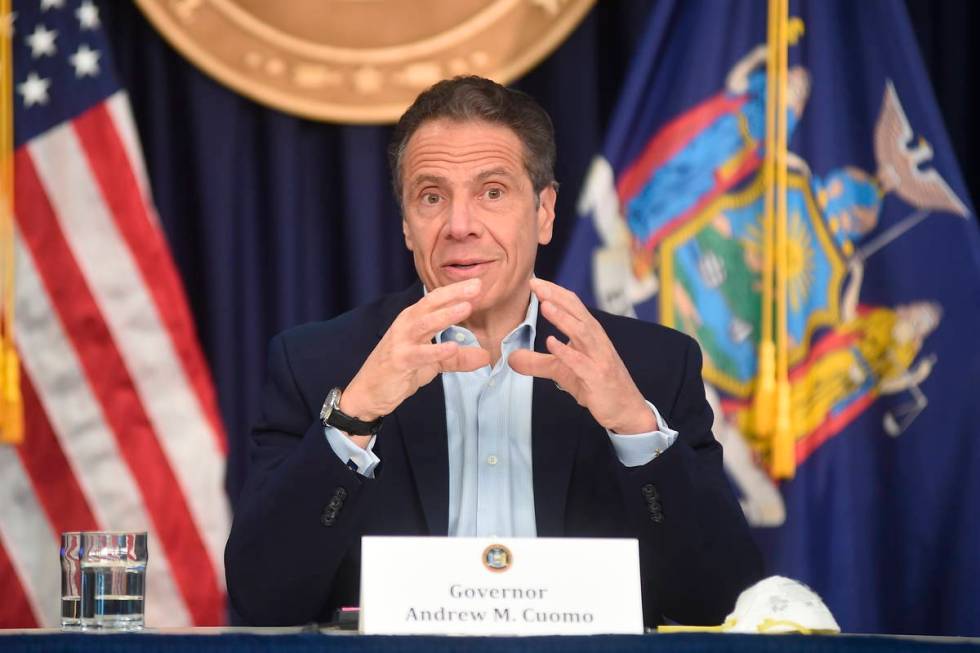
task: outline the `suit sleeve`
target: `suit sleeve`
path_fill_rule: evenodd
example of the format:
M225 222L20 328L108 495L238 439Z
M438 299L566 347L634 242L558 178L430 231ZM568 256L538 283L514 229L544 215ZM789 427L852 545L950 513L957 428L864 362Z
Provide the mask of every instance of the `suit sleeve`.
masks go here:
M240 498L225 554L227 586L233 607L251 625L280 625L301 624L325 619L336 601L342 564L356 538L357 517L366 486L373 482L348 469L330 448L319 420L298 389L290 363L285 339L278 335L270 345L268 375L257 425L253 429L249 443L249 474Z
M713 415L705 397L701 371L701 355L698 344L686 337L687 344L678 392L667 414L667 421L680 435L669 449L646 465L622 470L620 474L627 511L640 540L641 571L644 597L656 596L658 605L644 605L645 620L648 624L662 622L664 617L683 624L719 624L733 607L739 593L762 577L762 560L723 468L721 446L711 434Z

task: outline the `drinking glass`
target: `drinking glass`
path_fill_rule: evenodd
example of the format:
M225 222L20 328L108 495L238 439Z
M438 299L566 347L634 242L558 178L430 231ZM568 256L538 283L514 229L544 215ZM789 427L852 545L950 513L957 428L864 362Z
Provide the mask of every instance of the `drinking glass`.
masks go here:
M144 625L145 576L147 560L147 532L83 532L82 537L81 576L81 628L88 630L141 630Z
M61 628L67 630L80 627L81 579L80 554L81 544L81 532L66 532L61 535L60 557L61 573Z

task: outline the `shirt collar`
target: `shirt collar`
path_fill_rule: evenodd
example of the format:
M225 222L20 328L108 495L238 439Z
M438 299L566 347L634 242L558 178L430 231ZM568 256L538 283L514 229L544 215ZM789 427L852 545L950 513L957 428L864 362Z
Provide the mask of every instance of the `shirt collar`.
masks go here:
M531 291L528 307L523 321L504 337L501 343L501 348L504 358L512 351L518 349L533 349L536 333L536 325L539 309L539 300ZM439 343L455 340L463 345L475 345L477 341L475 335L463 326L453 325L438 333L435 340ZM423 286L424 295L428 293L427 287Z

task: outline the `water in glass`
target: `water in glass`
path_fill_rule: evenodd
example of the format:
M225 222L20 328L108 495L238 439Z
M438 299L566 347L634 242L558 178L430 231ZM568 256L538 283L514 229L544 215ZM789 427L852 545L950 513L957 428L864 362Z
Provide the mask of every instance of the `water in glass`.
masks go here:
M144 623L145 574L147 561L145 533L85 533L83 540L83 554L81 564L81 620L83 628L98 630L140 630Z
M67 532L62 534L60 553L61 577L61 625L63 629L70 630L80 626L80 590L81 586L80 567L81 532Z

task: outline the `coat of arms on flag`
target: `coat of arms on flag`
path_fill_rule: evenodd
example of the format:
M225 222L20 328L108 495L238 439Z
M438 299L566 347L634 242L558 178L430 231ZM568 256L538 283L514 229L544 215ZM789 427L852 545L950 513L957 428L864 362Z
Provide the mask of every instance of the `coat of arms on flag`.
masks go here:
M624 90L601 155L594 162L578 205L582 217L559 279L603 309L663 323L695 336L703 350L706 391L715 413L715 435L725 446L725 462L751 525L773 530L762 534L773 569L818 586L847 629L877 628L875 618L846 617L853 599L819 574L839 546L824 529L816 539L802 535L816 505L825 510L818 522L862 543L860 530L877 521L867 510L889 512L886 496L878 507L859 494L838 498L826 484L845 474L848 488L870 496L893 481L880 456L904 461L905 451L929 449L953 459L971 447L967 430L933 435L936 425L966 424L962 387L976 382L975 353L955 354L980 317L976 302L963 304L936 275L939 267L961 279L966 293L978 293L980 250L976 222L928 90L902 8L880 3L793 3L771 0L767 18L764 3L661 3L652 9L648 33ZM710 25L731 25L724 39L709 38ZM969 547L980 535L969 529L955 547ZM875 613L879 606L854 607L853 614ZM807 462L832 444L817 463ZM855 567L855 576L874 574Z
M768 460L770 442L753 428L751 400L758 371L758 347L761 330L764 195L762 157L765 140L765 46L753 49L730 70L725 89L669 122L650 139L639 158L623 172L615 191L623 214L597 210L598 219L614 218L598 230L603 234L620 230L595 253L593 272L600 306L619 309L614 302L624 300L632 307L656 300L659 321L697 337L705 356L704 376L712 391L715 406L763 464ZM931 215L970 216L968 209L929 162L932 157L927 141L906 144L915 136L891 81L885 84L873 141L877 169L869 172L851 164L827 171L813 171L803 157L791 156L788 177L788 302L791 420L798 464L825 439L839 432L880 395L910 392L913 406L884 414L883 429L892 436L898 436L928 400L918 387L930 373L936 357L921 354L925 339L941 322L941 305L928 300L893 306L864 306L857 303L866 260ZM787 119L790 135L804 113L811 80L806 69L800 65L789 70ZM890 193L908 206L910 214L871 242L861 242L877 226L881 204ZM754 522L780 521L782 509L761 505Z

